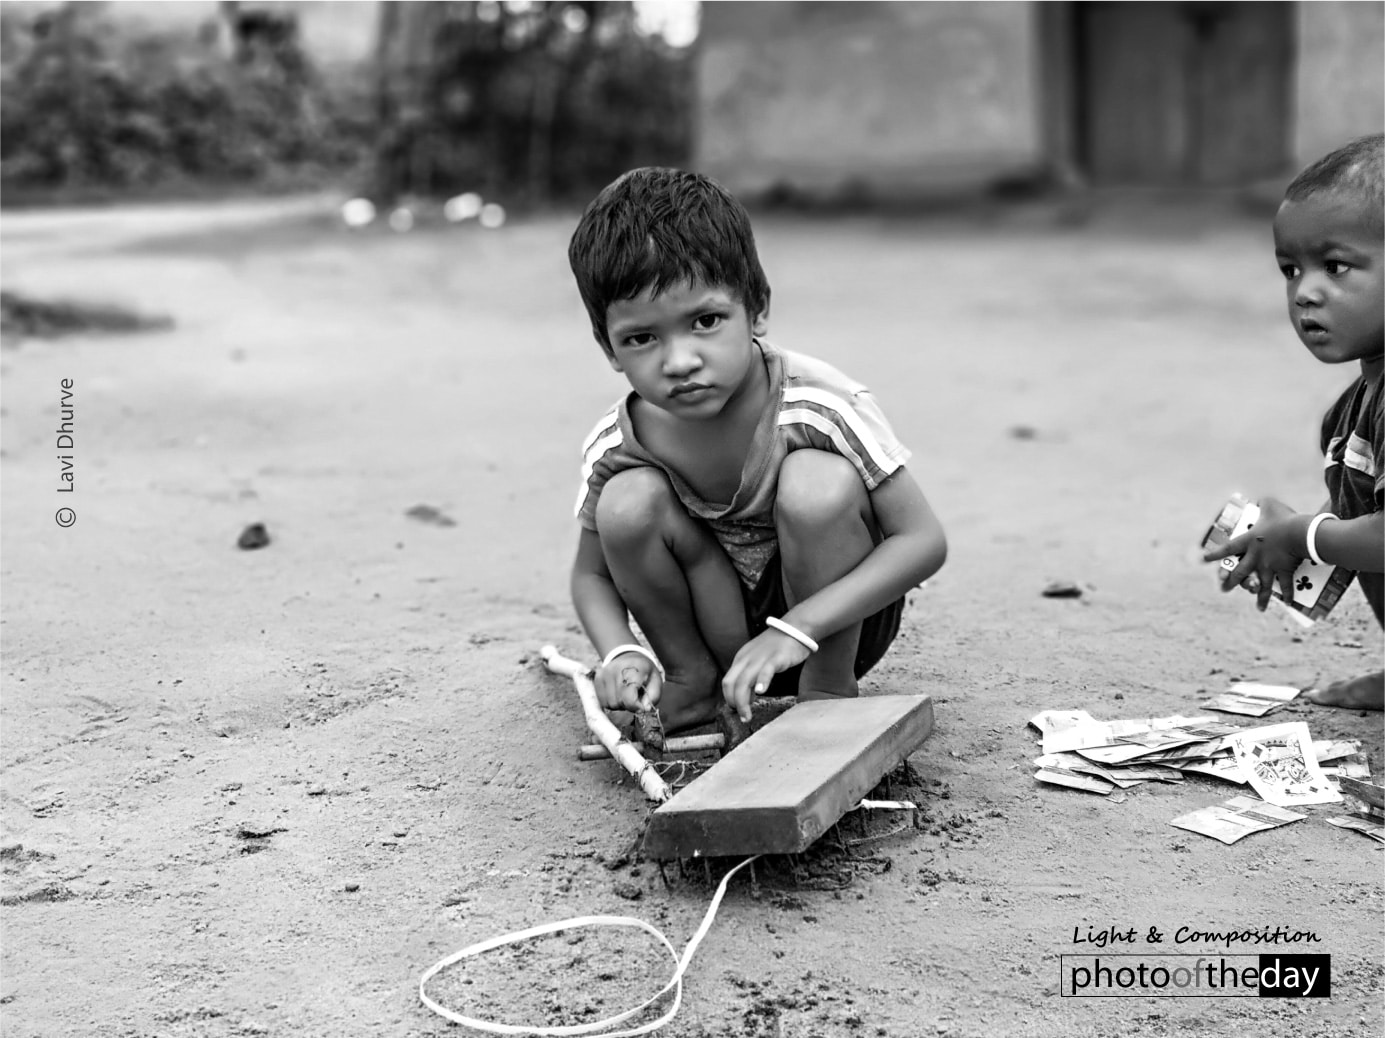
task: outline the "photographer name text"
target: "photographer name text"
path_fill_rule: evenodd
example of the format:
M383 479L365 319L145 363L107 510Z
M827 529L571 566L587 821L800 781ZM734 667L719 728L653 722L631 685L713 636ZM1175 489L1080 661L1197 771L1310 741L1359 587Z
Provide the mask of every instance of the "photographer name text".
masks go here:
M59 486L55 489L60 493L75 493L75 470L74 466L75 432L74 380L64 378L60 383L59 425L55 431L56 437L55 445L58 452L67 451L56 455L61 467L59 473Z

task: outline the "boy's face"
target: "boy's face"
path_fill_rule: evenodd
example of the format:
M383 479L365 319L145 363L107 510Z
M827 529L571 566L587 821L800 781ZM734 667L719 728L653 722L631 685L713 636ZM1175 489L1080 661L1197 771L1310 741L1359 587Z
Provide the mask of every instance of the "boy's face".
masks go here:
M631 299L616 301L608 306L606 325L611 346L606 352L613 369L624 374L637 394L648 403L679 418L694 420L716 418L748 383L753 363L759 362L752 337L766 333L766 314L750 315L728 286L685 283L671 286L655 295L650 289Z
M1385 343L1385 251L1379 230L1381 214L1371 212L1365 203L1346 195L1321 194L1282 203L1273 225L1277 260L1286 278L1289 317L1302 343L1324 363L1379 360Z

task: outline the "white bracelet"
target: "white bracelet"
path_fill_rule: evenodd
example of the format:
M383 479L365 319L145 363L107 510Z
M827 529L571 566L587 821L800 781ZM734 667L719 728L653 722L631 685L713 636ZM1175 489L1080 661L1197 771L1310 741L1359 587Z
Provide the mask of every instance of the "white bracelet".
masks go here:
M817 652L820 644L800 630L779 618L770 616L765 621L768 627L773 628L790 637L804 646L811 652Z
M605 655L601 664L603 668L607 666L618 656L627 653L636 653L642 655L652 662L659 674L662 680L665 676L665 671L658 659L651 651L638 644L631 643L617 646Z
M1314 516L1307 529L1306 538L1306 546L1308 554L1314 563L1321 565L1326 564L1319 554L1315 543L1317 529L1324 520L1330 519L1337 520L1337 516L1331 513L1324 512Z

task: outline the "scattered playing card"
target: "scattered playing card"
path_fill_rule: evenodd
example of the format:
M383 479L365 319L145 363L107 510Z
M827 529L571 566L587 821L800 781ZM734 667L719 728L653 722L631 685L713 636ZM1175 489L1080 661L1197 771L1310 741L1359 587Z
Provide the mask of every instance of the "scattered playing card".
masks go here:
M1089 761L1074 753L1040 755L1033 763L1040 768L1094 776L1116 785L1121 788L1129 788L1142 783L1148 776L1127 774L1135 769L1108 769Z
M1361 742L1357 740L1349 741L1315 740L1313 744L1313 750L1315 757L1319 763L1324 763L1353 755L1359 752L1361 748Z
M1305 815L1290 812L1247 796L1237 796L1219 805L1206 807L1172 820L1170 824L1179 828L1209 836L1227 844L1233 843L1247 835L1303 819Z
M1341 802L1341 795L1323 773L1312 750L1313 743L1306 723L1299 721L1239 731L1231 739L1232 751L1244 775L1256 792L1268 802L1283 807L1311 804Z
M1081 710L1066 711L1048 710L1040 713L1031 718L1028 723L1039 730L1043 735L1083 724L1095 724L1095 720L1088 712Z
M1233 683L1228 692L1202 704L1205 708L1222 712L1256 717L1264 716L1295 698L1301 693L1300 689L1284 686L1275 686L1244 682Z
M1053 753L1120 744L1141 746L1149 749L1172 744L1181 738L1187 743L1207 736L1195 735L1185 737L1183 729L1192 730L1195 725L1218 723L1210 716L1194 717L1171 716L1163 718L1126 719L1103 722L1090 721L1046 732L1043 741L1043 752Z
M1385 809L1385 788L1378 784L1363 781L1357 777L1343 775L1339 780L1341 790L1357 798L1369 806L1378 809Z
M1060 767L1041 767L1034 773L1037 781L1079 789L1107 796L1118 788L1116 784L1096 775L1086 774Z
M1242 773L1239 763L1232 756L1225 756L1212 759L1207 759L1189 762L1178 765L1181 771L1206 775L1241 785L1247 785L1247 780Z
M1385 824L1361 816L1339 816L1326 819L1329 823L1339 827L1357 831L1378 842L1385 843Z

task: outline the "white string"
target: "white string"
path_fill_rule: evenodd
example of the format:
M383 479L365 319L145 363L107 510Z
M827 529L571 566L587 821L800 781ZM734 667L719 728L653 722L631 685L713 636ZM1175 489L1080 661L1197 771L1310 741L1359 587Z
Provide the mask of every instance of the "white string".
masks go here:
M732 876L761 855L754 855L729 870L721 881L698 928L686 946L680 958L665 935L652 925L633 917L601 915L577 917L546 924L485 940L468 946L439 961L424 973L419 982L419 998L429 1009L455 1023L491 1034L555 1036L574 1036L603 1032L600 1038L626 1038L649 1033L665 1025L675 1017L681 1005L683 977L697 948L710 928ZM441 970L463 959L502 947L560 931L593 926L617 926L638 928L654 936L664 945L676 965L673 975L661 990L635 1008L605 1019L584 1024L545 1027L497 1023L465 1016L440 1005L428 996L425 990L426 983ZM671 989L674 993L673 1003L664 1015L653 1021L631 1029L608 1032L604 1030L622 1023L641 1012L667 994Z

